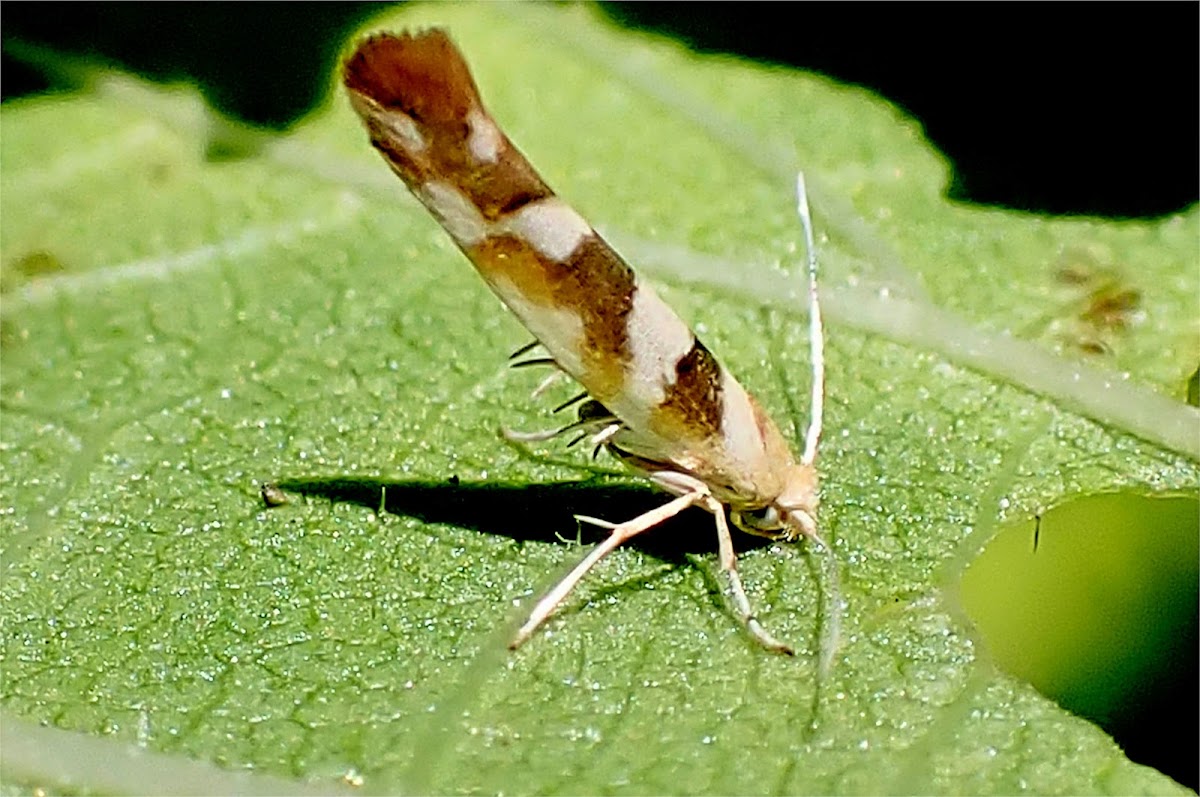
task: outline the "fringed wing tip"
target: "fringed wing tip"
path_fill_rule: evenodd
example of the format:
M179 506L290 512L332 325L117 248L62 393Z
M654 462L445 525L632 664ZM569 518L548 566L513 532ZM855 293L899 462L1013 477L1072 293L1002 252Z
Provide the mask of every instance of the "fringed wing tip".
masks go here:
M478 93L464 58L444 29L433 28L423 31L407 31L397 34L385 32L373 34L361 42L344 65L343 79L347 90L366 97L385 108L397 108L420 122L431 124L461 120L467 110L478 103Z

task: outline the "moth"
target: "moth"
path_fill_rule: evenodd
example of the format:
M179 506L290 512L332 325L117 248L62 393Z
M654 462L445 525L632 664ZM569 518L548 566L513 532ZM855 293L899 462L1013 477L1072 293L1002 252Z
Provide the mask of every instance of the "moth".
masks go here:
M344 82L351 104L383 159L442 226L495 293L535 338L541 353L529 362L545 363L579 383L578 420L555 432L512 436L520 440L547 439L558 434L582 434L674 498L661 506L620 524L581 516L611 533L537 603L509 646L514 649L530 638L595 564L624 542L688 508L700 506L715 518L720 565L734 609L751 636L766 649L792 655L792 648L770 635L755 617L740 578L729 525L775 540L809 539L830 550L817 533L818 475L815 463L822 426L824 391L823 330L817 293L812 229L802 174L798 181L798 207L808 246L810 319L813 368L812 417L798 462L776 424L688 327L572 207L555 195L485 109L465 59L443 30L374 35L362 41L344 66Z

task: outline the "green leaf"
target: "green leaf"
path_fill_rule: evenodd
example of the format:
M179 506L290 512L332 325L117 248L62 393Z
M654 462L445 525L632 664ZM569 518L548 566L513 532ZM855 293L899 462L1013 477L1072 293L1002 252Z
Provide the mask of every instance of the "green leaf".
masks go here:
M660 500L610 463L550 445L529 455L500 441L496 429L549 427L548 403L527 399L538 376L506 369L505 356L528 338L373 153L340 92L289 135L267 140L212 118L193 92L104 73L84 92L6 104L2 115L3 578L0 594L5 735L37 723L111 739L113 761L129 743L145 747L161 781L111 781L80 752L94 740L45 735L51 764L6 751L5 773L23 783L118 791L234 789L186 759L334 786L342 779L381 792L592 793L1185 793L1173 781L1127 760L1104 733L995 669L952 597L961 563L1002 524L1073 493L1124 488L1193 489L1198 477L1196 416L1180 389L1196 362L1197 211L1151 224L1047 219L948 204L945 167L910 120L868 93L798 72L689 53L667 42L615 31L586 10L498 5L412 7L371 28L445 24L465 51L492 112L554 187L622 247L787 429L807 423L807 328L792 184L798 166L810 177L830 323L822 528L835 546L846 604L837 660L827 679L816 668L828 583L803 547L759 546L741 556L742 575L765 626L800 649L795 659L767 655L749 642L717 591L711 523L699 512L613 555L525 648L511 655L503 647L528 600L576 560L574 512L624 520ZM1077 326L1089 293L1056 277L1070 268L1135 287L1141 301L1130 328ZM289 504L266 510L258 493L263 480L294 489ZM1088 360L1080 339L1100 333L1111 352Z

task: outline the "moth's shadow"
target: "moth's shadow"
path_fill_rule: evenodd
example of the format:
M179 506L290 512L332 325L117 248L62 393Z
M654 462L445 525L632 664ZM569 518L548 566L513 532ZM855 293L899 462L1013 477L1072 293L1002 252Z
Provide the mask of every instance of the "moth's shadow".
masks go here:
M364 478L301 478L280 480L277 484L284 491L356 504L428 522L459 526L522 541L594 543L608 535L605 529L577 521L574 515L586 515L614 522L626 521L670 501L670 495L642 487L584 482L556 482L541 484L460 481L436 482L417 480L394 481ZM692 508L633 539L626 544L665 561L683 563L689 553L713 553L718 549L713 518L701 509ZM764 539L734 531L734 548L742 551L770 544Z

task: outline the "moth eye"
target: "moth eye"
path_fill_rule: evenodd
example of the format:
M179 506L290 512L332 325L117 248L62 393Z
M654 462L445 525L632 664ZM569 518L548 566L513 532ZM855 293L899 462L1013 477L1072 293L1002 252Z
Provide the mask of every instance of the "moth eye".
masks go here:
M783 524L778 510L772 504L762 508L738 511L734 516L735 524L746 530L755 531L772 531L781 528Z

